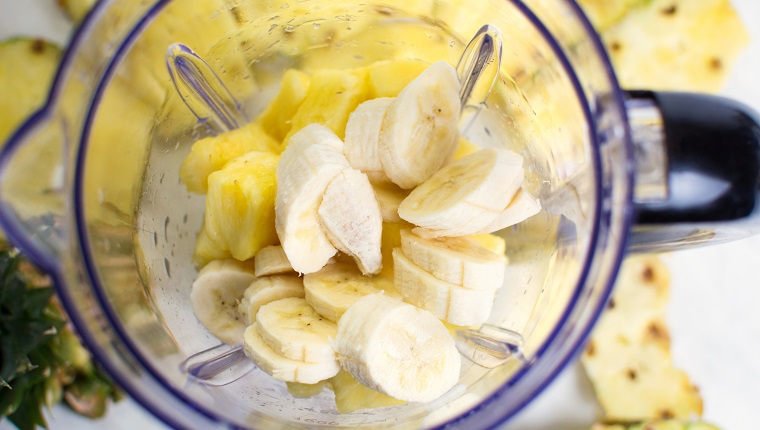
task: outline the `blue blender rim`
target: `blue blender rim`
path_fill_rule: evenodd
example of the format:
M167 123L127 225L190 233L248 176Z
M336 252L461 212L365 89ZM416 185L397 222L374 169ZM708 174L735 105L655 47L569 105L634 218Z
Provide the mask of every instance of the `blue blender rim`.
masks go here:
M83 214L84 210L81 190L84 183L82 169L77 169L75 179L75 210L77 230L77 238L82 249L85 270L92 284L96 299L100 304L107 319L120 339L139 362L153 378L190 407L213 421L225 420L190 398L166 381L130 338L113 308L97 275L92 252L86 233L87 229ZM18 129L0 155L0 165L7 163L8 154L21 142L24 135L49 116L60 92L60 85L74 55L92 24L93 19L107 2L97 2L74 35L56 74L47 102ZM152 7L122 41L99 83L91 102L84 127L80 149L77 155L77 167L83 164L87 140L98 102L118 63L138 34L148 23L170 0L157 0ZM61 273L54 256L38 253L31 241L22 234L19 227L7 221L14 218L4 213L6 209L0 207L0 224L23 252L28 252L54 279L63 304L68 309L74 309L72 298L65 290ZM131 386L117 368L110 364L105 353L86 329L85 321L74 312L70 317L87 346L116 382L124 387L135 400L157 417L175 428L182 426L158 408L154 407L138 391L126 388ZM603 61L606 74L612 85L613 104L618 107L626 122L623 93L618 84L610 61L600 39L588 20L574 1L567 1L574 11ZM583 93L579 81L557 41L526 5L520 0L510 0L551 44L571 79L576 92ZM528 404L546 387L580 350L583 342L579 340L570 353L563 357L550 375L527 396L521 404L497 417L490 425L494 426L510 418ZM569 316L570 311L576 303L589 271L591 260L587 257L575 292L553 332L538 350L535 357L540 357L557 336L559 329ZM455 418L446 425L455 423L493 403L533 367L534 360L521 369L499 390L491 395L475 408L466 414ZM594 311L590 323L580 329L582 333L581 339L586 339L612 291L613 280L610 280L604 292L604 299ZM621 264L628 235L623 234L615 253L615 268ZM631 228L634 210L628 204L624 217L624 234ZM628 187L626 201L632 201L633 168L627 166ZM624 143L628 154L633 153L629 128L625 127ZM580 97L590 126L595 123L585 98ZM589 252L598 244L598 221L594 226ZM599 221L601 205L598 200L594 209L594 218ZM595 153L593 162L598 168L601 161L598 153ZM600 143L592 132L592 143L598 147ZM601 186L597 183L597 194Z

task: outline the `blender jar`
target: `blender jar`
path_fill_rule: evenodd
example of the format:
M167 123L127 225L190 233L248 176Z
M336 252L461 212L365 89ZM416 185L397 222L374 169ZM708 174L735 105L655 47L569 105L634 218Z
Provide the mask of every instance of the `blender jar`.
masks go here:
M471 2L440 0L357 2L324 0L277 1L191 0L99 1L77 33L63 61L47 105L19 129L0 156L0 222L12 241L54 276L62 303L94 356L135 399L169 425L179 428L383 427L406 428L433 427L488 428L506 420L534 398L577 352L604 306L628 241L636 208L653 213L668 206L668 167L680 152L667 150L657 132L671 119L658 116L657 94L621 92L600 42L574 1L486 0ZM484 23L499 29L504 44L498 75L484 100L466 106L462 135L482 147L507 147L525 158L525 187L542 201L543 211L527 221L498 233L506 240L509 263L504 287L498 292L487 328L460 339L473 360L464 360L459 385L437 401L338 414L330 389L306 400L292 397L284 384L256 369L219 387L196 383L180 368L185 358L220 344L192 315L189 290L198 269L192 263L193 246L203 219L204 197L189 193L179 181L179 168L193 141L219 130L212 117L197 120L197 102L177 93L166 66L166 49L178 42L193 48L224 85L211 81L210 91L233 103L240 121L255 118L277 91L280 75L289 67L311 72L327 68L355 68L381 60L412 59L457 63L467 43ZM681 219L652 216L638 232L652 235L636 242L644 249ZM633 146L626 111L635 112L634 131L653 131ZM670 235L666 244L679 244L692 230Z

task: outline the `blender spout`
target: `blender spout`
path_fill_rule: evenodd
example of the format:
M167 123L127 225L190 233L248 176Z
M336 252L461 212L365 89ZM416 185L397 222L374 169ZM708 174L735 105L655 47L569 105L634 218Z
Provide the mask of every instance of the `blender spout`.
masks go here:
M66 210L65 189L64 156L66 129L64 121L58 120L43 111L34 116L22 126L0 153L0 227L13 245L17 247L43 269L51 271L57 267L58 256L65 245L64 215Z

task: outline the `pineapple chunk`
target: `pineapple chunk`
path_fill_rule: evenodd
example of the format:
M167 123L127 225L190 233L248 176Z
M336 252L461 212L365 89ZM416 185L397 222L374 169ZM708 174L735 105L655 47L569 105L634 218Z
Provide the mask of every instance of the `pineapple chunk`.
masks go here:
M52 44L40 39L15 38L0 43L0 104L0 144L5 141L24 119L43 104L59 62L61 52L59 48Z
M250 123L240 128L226 132L217 136L201 139L193 144L191 151L185 159L180 169L180 178L190 192L204 194L208 189L208 178L210 174L221 169L231 160L250 151L279 152L279 145L258 123Z
M652 0L648 6L633 10L618 24L602 34L622 86L632 89L643 88L655 90L716 92L721 89L736 58L749 42L748 32L728 0Z
M345 132L345 127L350 113L354 111L359 104L368 99L368 90L366 69L354 69L349 71L327 70L317 72L313 75L305 98L292 119L292 127L282 144L287 145L290 137L305 126L314 123L322 124L329 128L342 139Z
M475 152L481 149L480 147L472 143L464 137L462 135L459 140L459 144L453 155L453 160L457 160L465 156Z
M217 260L225 260L232 259L232 256L228 248L213 241L208 234L204 223L197 237L194 251L193 260L199 269L203 267L212 261Z
M274 206L276 190L275 174L279 156L270 152L252 151L229 162L224 168L209 175L208 182L208 192L206 200L205 231L211 243L219 244L222 251L228 250L234 258L242 261L250 259L261 248L278 243L275 227L275 215Z
M291 130L291 119L295 114L305 98L309 87L310 77L306 73L293 69L288 69L283 75L279 92L254 122L260 125L263 130L281 143Z
M375 63L369 67L369 78L370 98L390 97L394 97L413 80L429 67L429 64L418 60L399 60L395 61L383 61Z
M644 6L652 0L578 0L579 5L592 23L597 31L601 32L621 21L630 10L634 8Z
M404 404L405 402L376 391L360 384L351 374L344 370L340 370L338 374L329 380L335 394L335 398L337 410L341 413L347 413L361 409L376 408L388 406L392 406Z
M500 255L505 254L506 250L506 241L501 237L497 235L493 234L477 234L479 235L468 236L468 238L474 241L483 246L487 249L491 251Z

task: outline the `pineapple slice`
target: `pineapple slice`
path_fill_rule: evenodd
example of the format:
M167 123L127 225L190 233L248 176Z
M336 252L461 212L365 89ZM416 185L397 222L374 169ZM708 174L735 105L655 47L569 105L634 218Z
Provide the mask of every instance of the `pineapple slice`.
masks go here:
M388 406L392 406L404 404L405 402L376 391L360 384L351 374L346 371L341 369L339 373L329 380L335 394L335 398L337 410L341 413L347 413L361 409L376 408Z
M620 23L604 32L603 37L621 84L629 89L644 88L655 90L716 92L722 88L738 54L749 44L749 34L728 0L652 0L647 7L633 9Z
M262 126L257 123L250 123L240 128L226 132L217 136L201 139L193 144L191 151L185 159L180 169L180 178L190 192L205 194L208 189L208 178L210 174L221 169L231 160L250 151L261 151L275 153L279 153L279 143L265 132Z
M42 105L48 93L51 82L59 63L61 51L58 47L46 41L39 39L13 38L0 43L0 104L0 144L4 142L23 120Z
M578 0L578 3L581 7L598 32L601 32L621 21L630 10L637 7L645 6L652 0Z
M287 145L290 137L305 126L314 123L322 124L329 128L342 139L344 137L345 127L350 113L354 111L358 105L369 98L366 69L355 69L347 71L325 70L314 73L305 98L292 119L292 127L282 144Z
M58 5L62 8L66 15L75 23L80 23L98 0L57 0Z
M224 168L208 176L208 192L206 200L205 231L210 243L220 245L216 250L224 251L228 250L235 259L243 261L252 258L257 251L265 246L277 244L278 238L275 229L275 215L274 206L276 190L275 174L279 156L271 152L259 151L251 151L230 161Z
M288 69L283 75L279 92L259 116L255 121L266 132L280 142L282 142L291 130L291 119L295 114L305 99L309 87L310 79L309 75L296 69Z

